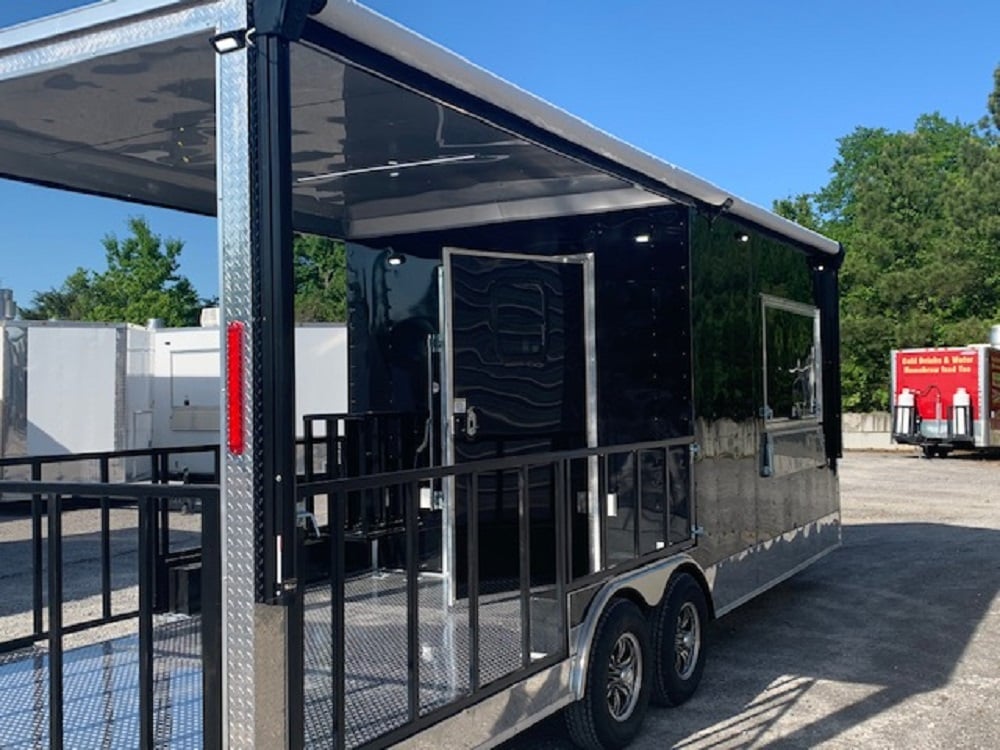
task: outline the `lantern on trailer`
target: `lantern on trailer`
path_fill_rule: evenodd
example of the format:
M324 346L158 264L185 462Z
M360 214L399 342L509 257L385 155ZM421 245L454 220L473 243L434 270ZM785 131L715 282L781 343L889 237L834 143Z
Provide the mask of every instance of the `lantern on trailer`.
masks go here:
M896 434L913 434L915 431L915 394L908 388L903 388L897 397L894 418L893 432Z
M952 426L954 435L969 435L971 432L970 426L971 412L971 397L965 387L959 387L956 391L952 399L953 407L953 413Z

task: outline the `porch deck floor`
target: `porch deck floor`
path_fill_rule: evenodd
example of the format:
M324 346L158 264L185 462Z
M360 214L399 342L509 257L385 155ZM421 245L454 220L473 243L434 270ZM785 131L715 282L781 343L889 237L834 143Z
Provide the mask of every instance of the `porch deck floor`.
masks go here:
M391 573L351 579L345 589L345 688L346 746L357 747L407 722L406 578L403 574ZM139 746L138 637L132 635L65 651L64 656L64 747L109 749ZM158 619L154 636L154 724L157 748L174 750L202 747L202 706L200 617ZM436 577L421 577L418 592L420 714L425 714L468 692L469 666L468 608L464 601L446 608L443 581ZM49 658L44 646L0 655L0 748L7 750L49 747L48 703ZM305 604L305 734L308 747L325 748L332 746L333 720L331 601L329 585L308 589ZM480 683L485 684L521 667L520 610L516 592L484 594L480 606Z

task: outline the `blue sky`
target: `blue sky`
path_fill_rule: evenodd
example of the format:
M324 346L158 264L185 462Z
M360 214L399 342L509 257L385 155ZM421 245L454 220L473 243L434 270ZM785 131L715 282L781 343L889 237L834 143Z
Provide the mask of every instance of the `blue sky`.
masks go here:
M824 184L836 154L836 139L860 125L905 129L922 113L938 111L948 117L973 122L982 116L1000 51L995 41L1000 22L1000 2L988 0L942 2L929 0L812 0L724 0L702 3L658 0L368 0L371 7L619 137L766 207L776 198L817 189ZM157 233L186 241L181 268L205 297L217 294L215 220L0 182L0 285L12 287L19 302L28 303L34 292L59 285L76 267L103 268L102 237L109 232L123 233L126 216L144 214ZM78 0L0 1L0 27L85 4Z

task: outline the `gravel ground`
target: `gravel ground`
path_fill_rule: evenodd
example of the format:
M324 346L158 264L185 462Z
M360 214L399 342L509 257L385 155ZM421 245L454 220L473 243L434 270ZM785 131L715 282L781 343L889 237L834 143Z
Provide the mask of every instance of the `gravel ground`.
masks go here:
M98 617L101 611L100 512L93 508L65 512L63 516L63 552L64 626ZM0 514L0 641L28 635L32 633L31 516L7 507ZM111 561L112 613L135 610L138 606L137 513L136 508L112 508L109 522ZM200 513L170 512L171 546L173 550L200 545ZM70 648L137 632L137 622L132 619L65 637L64 646ZM47 546L46 520L43 515L43 557ZM43 573L43 593L47 587L47 568ZM43 605L47 607L47 600L43 595Z
M811 568L716 622L710 630L708 661L698 694L680 709L650 709L641 738L632 746L641 750L669 747L696 750L730 748L998 748L1000 739L1000 456L953 455L947 459L924 460L908 454L850 453L842 463L843 547ZM508 748L570 748L560 717L554 717L508 744Z

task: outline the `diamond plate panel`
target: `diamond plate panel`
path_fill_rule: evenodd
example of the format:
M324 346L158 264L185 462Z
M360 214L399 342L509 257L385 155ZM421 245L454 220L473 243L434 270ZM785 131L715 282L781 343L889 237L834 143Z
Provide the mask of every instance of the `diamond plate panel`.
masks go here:
M243 455L227 454L223 464L222 489L223 514L222 518L224 682L226 713L224 724L228 748L254 748L254 680L254 604L256 560L255 534L253 444L246 440ZM253 354L251 238L249 148L248 58L244 50L218 57L218 184L221 281L221 302L223 325L233 320L246 323L243 357L243 389L245 394L253 394L252 369ZM245 26L246 3L239 0L228 3L231 13L229 28ZM243 424L248 427L254 424L253 399L247 397L244 401ZM229 424L222 444L227 445Z
M246 24L230 25L219 21L234 17L235 6L239 6L245 19L245 1L221 0L180 8L165 8L130 22L110 15L105 24L92 31L83 30L56 40L46 40L45 43L17 48L7 53L0 52L0 80L56 69L77 62L132 49L202 31L213 33L216 28L240 28Z

